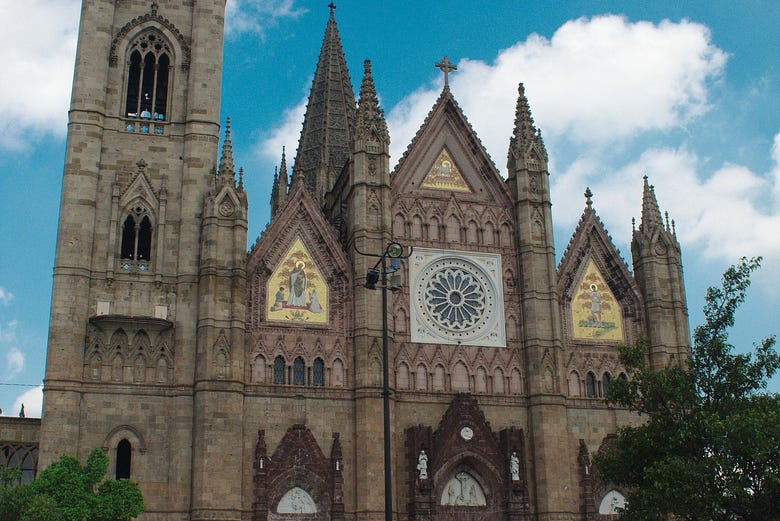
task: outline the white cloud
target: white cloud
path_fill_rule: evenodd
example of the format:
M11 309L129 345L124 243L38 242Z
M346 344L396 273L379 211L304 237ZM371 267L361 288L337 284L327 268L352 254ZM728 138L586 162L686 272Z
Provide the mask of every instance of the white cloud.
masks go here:
M605 145L631 138L644 131L676 128L708 109L707 84L720 76L726 62L727 55L711 43L708 27L690 21L653 23L647 22L631 23L621 16L606 15L568 21L549 39L535 34L500 52L492 64L465 58L458 63L458 71L450 77L452 91L499 168L503 170L508 140L512 129L518 82L523 82L537 122L546 137L565 138L578 144ZM388 121L394 141L393 156L396 160L423 120L441 87L428 86L412 93L389 112Z
M459 70L450 77L452 91L500 170L504 170L507 146L512 130L518 81L523 81L538 127L542 128L552 161L562 157L558 149L569 154L566 163L551 165L555 221L559 230L572 230L584 207L583 191L587 185L594 190L596 208L625 255L631 235L631 217L640 217L642 177L646 172L656 188L662 210L669 209L677 225L678 236L683 245L707 257L732 261L742 255L762 255L780 262L780 238L774 230L780 229L780 133L771 152L775 165L769 173L756 173L739 164L709 165L699 152L682 148L651 146L641 142L649 133L684 128L709 109L708 87L722 75L728 55L713 45L708 27L692 22L632 23L620 16L607 15L570 21L559 28L549 40L536 34L500 52L491 64L465 58L458 63ZM441 90L441 76L435 82L421 86L387 111L391 137L391 168L397 161L425 119ZM294 146L299 135L305 100L284 115L282 124L257 146L263 154L278 161L280 145ZM620 165L617 151L638 159Z
M279 163L281 157L282 147L285 146L288 165L289 170L292 168L297 147L298 140L299 140L308 97L304 97L301 101L292 108L285 111L279 126L272 130L259 141L255 148L255 153L277 164Z
M4 27L4 39L12 44L12 52L5 52L3 58L3 80L0 84L0 148L15 149L22 148L29 140L29 133L36 135L51 133L61 136L65 134L68 103L72 79L77 33L80 2L76 0L63 0L56 2L45 0L27 0L23 2L0 2L0 18L8 22Z
M0 349L5 350L5 367L2 372L3 379L11 379L23 370L25 362L25 357L23 352L19 349L16 331L17 323L16 319L4 323L0 323Z
M25 416L29 418L40 418L41 416L43 397L43 386L38 386L25 392L16 398L13 406L12 411L5 411L5 415L17 415L24 404L25 412Z
M15 296L9 290L4 287L0 286L0 304L5 305L7 306L13 298Z
M22 371L24 367L25 359L24 354L16 347L11 347L8 351L6 355L7 373L10 377L14 376Z
M307 8L295 7L295 0L228 0L226 8L226 31L228 35L250 32L263 37L266 29L277 24L279 19L296 19L307 12Z

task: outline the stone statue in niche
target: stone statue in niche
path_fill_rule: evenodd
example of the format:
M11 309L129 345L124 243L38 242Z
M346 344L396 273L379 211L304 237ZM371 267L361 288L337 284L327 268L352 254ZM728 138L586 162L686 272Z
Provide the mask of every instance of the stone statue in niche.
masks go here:
M428 466L428 458L424 450L421 450L418 458L417 465L418 475L419 479L423 480L424 479L428 479L427 464Z
M509 464L511 480L514 481L519 481L520 479L519 459L515 451L513 451L510 456Z

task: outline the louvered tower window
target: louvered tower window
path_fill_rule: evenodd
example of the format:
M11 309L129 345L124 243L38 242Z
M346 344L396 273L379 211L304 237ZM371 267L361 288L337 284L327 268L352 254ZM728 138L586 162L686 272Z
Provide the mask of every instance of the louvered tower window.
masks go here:
M169 120L169 109L168 104L171 72L172 68L172 55L170 47L158 31L151 30L140 35L131 45L127 61L127 82L123 117L141 120L138 126L129 122L126 130L147 133L163 134L163 126L151 124Z

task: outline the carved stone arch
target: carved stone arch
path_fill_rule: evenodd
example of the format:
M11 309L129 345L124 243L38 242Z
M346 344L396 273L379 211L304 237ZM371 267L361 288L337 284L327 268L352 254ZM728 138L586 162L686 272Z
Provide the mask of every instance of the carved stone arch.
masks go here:
M402 237L407 238L407 233L406 218L404 212L398 211L400 212L396 212L393 218L393 237Z
M331 367L330 376L330 380L329 385L335 387L345 387L347 384L347 370L345 364L340 357L336 357L333 361Z
M505 220L499 226L499 243L501 247L510 247L513 245L514 237L512 227L509 222Z
M225 331L221 330L219 335L212 348L212 360L215 376L220 379L228 379L231 375L231 348L226 336Z
M401 338L407 338L409 331L409 314L405 306L398 306L398 314L395 321L396 333L400 335Z
M508 315L506 321L507 340L517 340L519 337L518 324L516 318L512 315Z
M265 357L260 351L252 352L252 357L250 363L250 381L253 383L262 384L266 382L266 375L268 366L268 362Z
M482 241L484 245L488 246L492 246L496 244L496 227L492 220L487 220L483 225Z
M109 347L110 358L114 358L118 355L120 356L128 354L130 347L127 335L123 328L117 328L112 335Z
M488 393L488 384L489 378L487 370L484 365L480 364L476 369L474 379L474 392L478 394L484 394Z
M270 459L265 453L264 430L258 433L254 479L256 495L254 506L255 514L253 519L277 521L293 517L314 521L325 521L331 518L332 511L339 511L343 508L337 483L341 478L341 470L337 469L334 460L339 461L340 449L338 442L338 434L334 432L334 445L331 458L326 458L310 430L303 425L294 425L286 432ZM314 504L303 509L292 504L282 503L283 499L297 489L304 492L306 497Z
M147 450L146 442L141 432L134 427L125 424L116 427L109 432L105 437L101 448L108 458L108 472L111 477L116 473L117 465L117 449L122 441L125 440L130 444L130 454L129 452L130 466L129 470L131 477L133 473L132 468L142 468L143 464L137 464L137 457L143 457Z
M494 511L499 509L503 500L501 492L502 487L500 481L496 478L497 469L478 454L471 452L466 452L443 464L434 475L434 483L433 498L436 504L437 516L441 519L459 518L460 516L467 515L468 509L480 508L480 510ZM475 498L469 497L472 491L466 490L449 490L458 480L458 476L465 473L479 485L481 494L475 494ZM467 504L458 504L459 499L457 495L466 493L462 500ZM475 504L468 506L468 502L476 500Z
M504 371L501 367L495 367L493 371L493 394L507 394L506 383L506 377Z
M431 241L438 241L442 239L441 232L442 225L440 219L437 215L429 215L427 219L428 223L428 235L427 239Z
M579 373L576 368L571 368L568 372L567 376L568 396L573 397L578 397L582 396L582 381Z
M463 392L467 392L471 390L471 377L469 367L465 360L460 357L452 363L450 371L450 388L452 391Z
M461 235L461 231L462 225L460 217L454 213L450 213L447 217L445 224L445 238L446 242L453 242L458 243L462 242Z
M407 390L410 389L411 381L411 372L409 366L406 361L402 361L396 365L396 373L395 377L396 383L396 388L403 390Z
M427 391L430 389L429 376L431 372L426 363L421 360L417 360L414 370L414 390L419 391Z
M119 61L118 50L123 43L131 40L144 31L155 30L165 36L174 51L174 60L181 59L181 70L187 70L191 62L191 50L187 40L174 24L157 13L157 8L153 7L150 12L133 19L122 27L116 34L112 40L109 56L109 63L111 67L116 67Z
M511 368L510 372L509 383L510 394L515 395L523 395L523 381L522 374L518 366L516 366Z
M445 366L443 363L439 362L434 365L433 368L431 382L431 390L435 392L442 392L447 391L447 374Z

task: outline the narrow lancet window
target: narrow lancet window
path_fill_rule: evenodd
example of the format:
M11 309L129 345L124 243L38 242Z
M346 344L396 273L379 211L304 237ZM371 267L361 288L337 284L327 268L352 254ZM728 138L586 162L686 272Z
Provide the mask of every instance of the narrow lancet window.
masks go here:
M116 479L130 479L131 467L132 448L130 443L127 439L123 439L117 444L116 453L116 471L115 473Z
M137 204L131 208L129 213L123 222L121 230L121 237L120 256L123 268L129 270L136 268L145 271L150 269L151 251L153 230L153 226L145 205Z
M285 378L285 359L279 354L274 361L273 371L274 379L274 384L284 384Z

